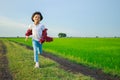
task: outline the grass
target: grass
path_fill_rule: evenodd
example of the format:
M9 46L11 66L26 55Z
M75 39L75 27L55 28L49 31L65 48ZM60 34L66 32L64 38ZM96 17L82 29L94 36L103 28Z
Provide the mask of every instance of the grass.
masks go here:
M79 64L82 64L88 66L92 68L102 69L104 72L109 74L114 75L120 76L120 58L119 60L120 54L120 38L55 38L53 42L49 43L45 43L43 44L43 48L44 50L52 53L53 54L59 56L57 57L62 57L67 59L71 61L72 62ZM32 46L31 41L31 39L28 40L28 42L25 42L23 38L14 38L16 39L11 39L20 43L21 43L31 46Z
M44 48L45 50L50 52L54 54L55 55L57 55L65 58L71 61L76 63L85 65L87 66L96 68L101 69L106 73L114 75L116 75L120 76L120 58L119 60L120 54L120 38L60 38L62 39L57 38L53 40L55 41L54 42L47 44L49 43L44 44Z
M7 52L6 56L7 56L9 62L9 66L11 73L13 77L13 80L74 80L72 79L77 80L92 80L92 78L85 76L81 74L73 74L69 72L62 70L64 69L59 68L60 66L60 65L53 61L47 58L45 58L41 56L39 56L40 67L42 67L38 69L34 68L33 53L33 51L26 49L26 48L16 44L7 40L3 40L3 41L7 48Z

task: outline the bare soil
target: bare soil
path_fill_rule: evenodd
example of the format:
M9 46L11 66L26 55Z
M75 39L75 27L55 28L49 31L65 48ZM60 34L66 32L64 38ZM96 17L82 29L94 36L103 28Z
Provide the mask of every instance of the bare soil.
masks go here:
M7 51L6 47L2 41L0 41L0 80L13 80L11 75L9 71L8 65L8 61L6 55L6 51Z

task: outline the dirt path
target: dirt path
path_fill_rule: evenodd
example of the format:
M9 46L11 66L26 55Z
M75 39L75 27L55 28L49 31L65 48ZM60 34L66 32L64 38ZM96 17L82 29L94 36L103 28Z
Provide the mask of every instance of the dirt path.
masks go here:
M8 61L6 57L6 50L7 52L6 47L0 39L0 80L12 80L12 76L10 74L8 67Z
M101 71L103 70L91 69L90 68L86 66L80 65L73 63L72 63L69 61L65 59L61 58L58 57L49 53L45 52L43 52L42 56L47 57L45 58L49 58L55 61L61 65L61 69L62 68L65 70L75 73L81 73L85 75L90 76L96 79L97 80L120 80L120 77L116 76L112 76L104 73L104 72ZM26 45L27 49L31 49L32 51L32 47L27 46ZM25 45L18 43L19 44L23 46L25 46Z

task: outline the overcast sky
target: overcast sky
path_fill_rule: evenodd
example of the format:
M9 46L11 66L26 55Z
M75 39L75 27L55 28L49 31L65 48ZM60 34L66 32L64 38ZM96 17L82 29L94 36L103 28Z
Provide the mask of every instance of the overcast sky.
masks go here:
M59 32L63 32L67 34L68 36L81 37L92 37L96 36L105 37L109 37L120 36L120 0L11 0L0 0L0 37L9 37L24 36L29 24L32 24L31 17L32 14L36 11L40 11L42 14L44 18L42 22L41 23L45 25L46 28L48 28L48 34L51 36L57 36Z

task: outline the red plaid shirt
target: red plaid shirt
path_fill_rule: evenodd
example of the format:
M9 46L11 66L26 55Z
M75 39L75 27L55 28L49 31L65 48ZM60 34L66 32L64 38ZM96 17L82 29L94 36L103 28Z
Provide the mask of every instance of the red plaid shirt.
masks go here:
M49 42L53 41L53 38L48 36L47 35L47 30L49 30L45 28L42 32L42 36L40 40L39 41L40 43ZM27 36L33 35L32 34L32 30L28 29L26 33L24 34Z

